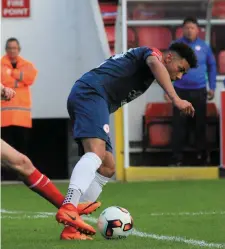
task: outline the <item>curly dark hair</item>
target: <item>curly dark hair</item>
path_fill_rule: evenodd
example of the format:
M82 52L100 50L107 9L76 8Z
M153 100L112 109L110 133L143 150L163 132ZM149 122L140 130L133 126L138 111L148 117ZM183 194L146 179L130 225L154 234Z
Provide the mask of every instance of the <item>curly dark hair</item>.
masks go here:
M190 66L190 68L196 68L197 66L197 59L195 54L191 47L190 47L184 43L180 42L175 42L170 46L168 50L176 52L179 56L185 59L187 59L186 60Z

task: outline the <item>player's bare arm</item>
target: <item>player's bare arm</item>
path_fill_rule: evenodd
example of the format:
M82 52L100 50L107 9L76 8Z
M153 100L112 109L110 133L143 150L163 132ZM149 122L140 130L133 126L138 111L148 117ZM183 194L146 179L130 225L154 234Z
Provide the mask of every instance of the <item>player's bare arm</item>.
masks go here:
M155 78L162 88L166 91L172 102L176 102L179 98L174 89L171 82L168 72L163 64L159 61L157 57L153 56L148 56L146 60L147 65L148 65L155 77Z
M155 77L156 80L160 85L163 89L168 95L174 105L184 113L187 115L195 116L194 115L194 113L195 111L191 103L187 102L189 101L181 100L179 97L176 93L176 92L171 82L168 72L163 64L159 61L157 57L153 56L148 56L146 60L146 62L152 72Z

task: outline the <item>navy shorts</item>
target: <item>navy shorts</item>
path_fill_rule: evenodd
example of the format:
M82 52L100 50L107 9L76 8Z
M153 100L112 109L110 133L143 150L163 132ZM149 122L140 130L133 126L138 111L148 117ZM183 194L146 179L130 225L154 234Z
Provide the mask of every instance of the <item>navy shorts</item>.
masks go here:
M103 96L103 94L99 93L96 89L92 87L87 84L78 81L74 85L68 98L67 105L68 112L73 123L73 137L77 142L79 146L79 155L85 154L81 142L82 138L98 138L104 140L106 143L106 150L112 153L112 147L109 135L109 109L107 101Z

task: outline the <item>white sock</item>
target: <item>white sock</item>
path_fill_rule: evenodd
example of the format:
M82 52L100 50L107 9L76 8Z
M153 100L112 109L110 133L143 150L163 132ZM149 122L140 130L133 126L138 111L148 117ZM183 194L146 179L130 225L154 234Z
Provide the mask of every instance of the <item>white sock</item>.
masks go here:
M101 175L97 172L95 173L95 177L94 179L87 190L86 191L80 198L80 202L84 202L91 201L93 202L97 200L102 191L103 186L111 179L106 177L105 177Z
M71 203L76 206L77 206L77 202L78 204L81 196L81 194L80 190L69 188L68 187L68 191L63 203L64 204Z
M70 203L71 203L75 206L77 206L79 202L81 195L84 194L92 182L95 177L95 173L102 163L102 161L96 154L92 152L89 152L84 154L78 162L73 170L70 181L68 192L64 201L63 204Z

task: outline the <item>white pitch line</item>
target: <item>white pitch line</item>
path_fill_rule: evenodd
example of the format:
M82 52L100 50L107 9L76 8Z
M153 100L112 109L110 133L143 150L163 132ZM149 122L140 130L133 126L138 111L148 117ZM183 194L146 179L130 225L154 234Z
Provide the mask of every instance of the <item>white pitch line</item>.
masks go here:
M225 215L225 211L209 211L211 212L205 211L200 211L196 212L181 212L175 213L175 212L159 213L150 213L150 216L196 216L213 215Z
M179 213L174 212L150 213L147 215L154 216L196 216L213 215L225 215L225 211L203 211L193 212L189 212L183 211L185 212L177 212ZM0 210L1 213L16 214L23 214L26 212L22 211L11 211L3 209ZM44 214L50 215L54 215L56 213L50 212L44 212ZM43 214L43 212L34 212L37 214ZM28 213L35 214L32 212L27 211L26 214Z
M37 214L44 215L42 214L46 215L51 216L55 214L54 212L39 212L23 211L11 211L4 209L0 209L0 213L13 214L34 214L32 215Z
M29 219L34 219L47 218L51 216L49 215L29 215L15 216L5 215L0 217L2 219L16 219L20 220Z
M174 236L163 235L148 233L142 232L135 229L133 229L132 234L133 236L149 238L157 240L166 241L171 241L176 242L183 243L195 246L213 248L225 248L225 244L217 243L212 243L202 240L189 239L184 237ZM0 212L5 215L1 216L1 219L25 219L23 218L31 219L46 218L55 215L55 213L53 212L33 212L13 211L9 211L1 208ZM93 217L83 216L84 219L92 223L96 223L97 219ZM20 216L11 216L7 214L23 214Z
M174 236L160 235L147 233L136 231L138 230L134 230L133 233L133 235L140 237L145 237L154 239L158 240L167 241L180 242L191 245L196 246L214 248L225 248L225 244L215 243L205 242L207 241L201 240L202 241L198 240L190 239L183 237Z
M141 232L135 229L133 229L132 234L133 236L149 238L157 240L167 241L180 242L191 245L203 247L218 248L225 248L225 244L215 243L210 243L203 240L199 241L201 240L188 239L184 237L172 236L163 235L153 234L149 233ZM97 219L93 217L91 217L85 216L84 219L92 223L97 223Z

